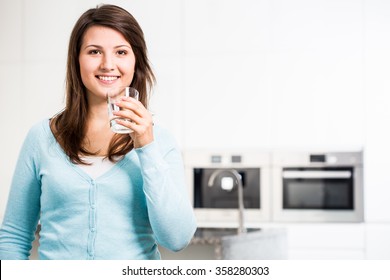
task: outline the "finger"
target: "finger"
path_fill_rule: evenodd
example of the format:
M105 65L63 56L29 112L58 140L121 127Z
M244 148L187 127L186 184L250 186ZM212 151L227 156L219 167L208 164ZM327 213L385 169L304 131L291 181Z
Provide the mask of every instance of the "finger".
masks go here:
M143 118L131 110L120 110L122 111L117 111L113 112L113 116L114 114L117 118L118 117L129 120L138 124L142 124L143 122Z
M138 130L138 125L134 122L122 119L116 119L116 122L119 124L131 129L132 130L134 131L132 132L137 132Z
M144 135L149 131L150 127L144 125L140 125L134 122L127 121L125 120L119 119L118 118L117 123L122 125L133 130L132 134L139 136L143 136Z
M120 107L132 110L133 111L140 115L144 112L146 112L148 111L143 104L139 101L133 98L129 97L121 97L122 101L117 104Z
M148 125L148 124L153 122L152 115L147 111L140 113L135 112L132 110L127 109L127 110L116 111L112 113L117 117L119 117L132 120L138 124L143 125Z

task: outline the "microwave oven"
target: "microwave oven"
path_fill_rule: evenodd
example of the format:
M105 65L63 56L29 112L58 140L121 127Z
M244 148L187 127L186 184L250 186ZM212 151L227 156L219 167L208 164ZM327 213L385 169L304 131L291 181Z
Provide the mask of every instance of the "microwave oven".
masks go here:
M274 152L272 159L272 220L278 222L363 222L364 218L363 203L363 156L362 152L345 152L323 153L293 152Z

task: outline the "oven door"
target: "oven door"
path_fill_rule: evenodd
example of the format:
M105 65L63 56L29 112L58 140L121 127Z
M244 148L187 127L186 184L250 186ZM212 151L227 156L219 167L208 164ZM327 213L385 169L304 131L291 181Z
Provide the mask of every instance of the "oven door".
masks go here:
M362 188L361 171L359 168L348 166L340 167L288 167L280 168L274 176L275 180L274 202L274 218L276 221L313 222L357 222L363 220Z
M342 210L354 210L354 203L353 199L354 195L353 182L353 168L325 168L284 168L282 173L283 183L283 209L320 209L327 210L331 209Z
M238 196L237 185L231 174L222 172L216 179L213 185L209 187L208 182L212 173L219 170L223 172L224 168L194 168L194 208L227 209L238 209ZM260 203L261 201L260 191L261 187L260 182L260 168L242 168L236 170L241 176L243 191L244 209L261 209ZM235 183L230 183L230 181Z
M237 227L239 215L238 208L238 195L236 183L231 180L229 173L222 173L216 177L213 185L209 186L210 175L216 170L231 169L233 168L195 167L188 174L191 181L193 198L194 211L197 219L198 227ZM270 170L264 167L253 167L237 168L235 170L242 176L244 205L245 211L245 225L248 227L258 228L263 221L269 221L269 194L267 186L270 184L269 176Z

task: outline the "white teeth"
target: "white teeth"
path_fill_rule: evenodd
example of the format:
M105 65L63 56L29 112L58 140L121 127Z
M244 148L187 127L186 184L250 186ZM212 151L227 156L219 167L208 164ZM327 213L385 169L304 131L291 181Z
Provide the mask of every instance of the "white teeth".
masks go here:
M105 81L112 81L118 79L118 77L116 76L98 76L99 79Z

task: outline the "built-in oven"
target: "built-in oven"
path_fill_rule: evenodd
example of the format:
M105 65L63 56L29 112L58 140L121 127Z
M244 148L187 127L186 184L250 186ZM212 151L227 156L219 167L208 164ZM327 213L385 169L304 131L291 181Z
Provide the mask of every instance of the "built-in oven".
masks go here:
M269 152L253 151L244 152L222 151L189 150L184 153L184 158L187 178L190 189L190 194L199 227L237 227L240 219L240 198L239 184L241 181L242 187L242 197L245 219L245 226L252 227L258 227L261 222L269 221L270 215L270 199L269 195L270 177L270 156Z
M363 203L363 175L362 152L313 153L299 152L277 152L273 154L273 185L272 192L273 202L272 218L274 221L289 222L362 222L364 218Z

